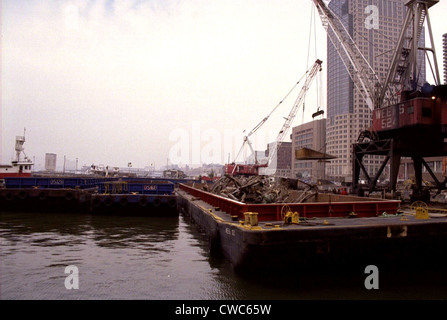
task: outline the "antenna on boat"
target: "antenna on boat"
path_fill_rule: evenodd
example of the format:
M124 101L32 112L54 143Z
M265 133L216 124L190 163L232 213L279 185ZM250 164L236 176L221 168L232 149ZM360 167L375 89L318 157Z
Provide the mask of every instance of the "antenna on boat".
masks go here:
M22 136L16 136L15 150L16 152L16 160L17 162L20 161L20 155L23 151L24 155L25 155L25 160L27 159L26 155L24 152L24 148L23 145L25 141L25 138L26 128L24 128L24 135Z

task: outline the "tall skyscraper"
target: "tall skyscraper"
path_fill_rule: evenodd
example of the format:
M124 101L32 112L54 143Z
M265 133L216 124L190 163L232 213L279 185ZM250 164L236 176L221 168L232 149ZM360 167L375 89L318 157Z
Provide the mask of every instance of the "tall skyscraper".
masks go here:
M335 48L328 37L327 52L328 67L327 76L328 87L327 94L327 124L326 128L327 142L327 153L338 157L326 165L326 172L329 177L335 180L342 181L348 180L352 175L352 143L356 142L360 132L366 129L372 125L372 113L365 101L355 87L346 69ZM366 59L378 75L380 81L384 81L405 19L406 9L403 0L332 0L329 4L329 8L337 15ZM363 162L370 176L378 170L381 163L380 158L367 156Z

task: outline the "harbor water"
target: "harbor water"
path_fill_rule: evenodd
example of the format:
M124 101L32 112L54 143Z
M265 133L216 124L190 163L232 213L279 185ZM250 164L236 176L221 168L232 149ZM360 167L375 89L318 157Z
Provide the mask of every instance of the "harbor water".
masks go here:
M368 289L365 285L368 275L364 270L348 270L342 274L331 272L331 266L327 266L327 272L308 274L297 271L240 274L235 273L227 260L219 255L210 255L208 239L188 217L181 214L177 217L140 217L97 215L81 213L34 213L0 212L0 297L4 300L78 300L107 300L112 299L135 300L257 300L322 299L445 299L447 295L447 274L444 267L433 271L426 268L407 271L402 269L382 271L378 265L378 288ZM70 277L77 275L77 287L69 286L75 284ZM78 274L70 273L74 266Z

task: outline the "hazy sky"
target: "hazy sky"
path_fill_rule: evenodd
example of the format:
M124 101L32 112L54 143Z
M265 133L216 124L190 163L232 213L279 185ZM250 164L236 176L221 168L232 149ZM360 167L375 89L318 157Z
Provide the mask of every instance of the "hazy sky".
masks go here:
M326 35L316 14L317 53L314 38L310 40L312 50L308 53L313 2L309 0L113 0L2 0L1 5L1 116L0 163L9 163L14 154L14 138L26 129L26 154L42 165L45 153L57 153L59 165L64 156L71 160L79 159L79 164L100 164L125 167L130 161L134 167L166 165L167 157L171 162L191 165L214 162L226 163L229 152L231 160L242 144L243 129L249 131L272 110L317 58L323 60L323 75L314 84L306 99L306 114L298 113L293 125L311 120L310 114L316 111L318 102L325 108L325 99ZM300 84L295 91L281 106L253 140L256 150L265 149L266 143L274 140L300 90ZM438 63L442 70L442 54L441 37L447 30L444 22L447 11L447 0L441 0L430 13L438 52Z

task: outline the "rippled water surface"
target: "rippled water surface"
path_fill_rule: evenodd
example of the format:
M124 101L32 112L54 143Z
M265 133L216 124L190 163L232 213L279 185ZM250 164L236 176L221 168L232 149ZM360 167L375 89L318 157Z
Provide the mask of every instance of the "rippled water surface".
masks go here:
M213 299L276 299L403 298L447 298L446 273L435 274L394 273L388 276L381 275L379 291L366 290L364 286L365 275L362 270L353 270L352 276L331 276L329 265L327 274L308 276L296 272L264 274L245 276L235 274L227 260L221 257L209 257L207 239L189 219L183 216L166 218L152 217L99 216L84 214L11 213L2 212L0 216L0 264L0 293L2 299L149 299L154 300ZM79 271L79 289L67 290L65 286L65 267L75 265Z

